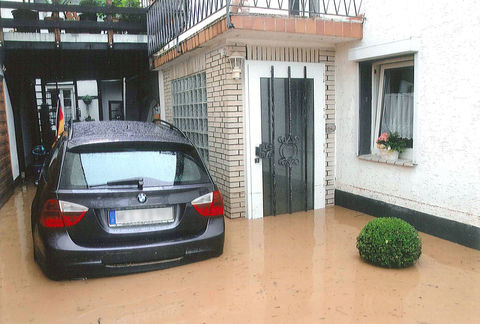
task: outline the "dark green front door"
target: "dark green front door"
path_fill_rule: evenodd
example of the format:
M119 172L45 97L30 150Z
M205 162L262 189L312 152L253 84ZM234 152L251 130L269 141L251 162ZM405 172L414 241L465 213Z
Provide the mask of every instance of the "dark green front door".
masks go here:
M263 180L263 208L265 216L313 209L313 181L314 161L313 156L314 140L313 136L314 114L313 104L314 84L313 79L306 78L306 68L304 68L304 78L291 78L290 66L287 78L276 78L274 69L272 66L270 78L260 78L261 93L262 143L256 150L257 155L262 158Z

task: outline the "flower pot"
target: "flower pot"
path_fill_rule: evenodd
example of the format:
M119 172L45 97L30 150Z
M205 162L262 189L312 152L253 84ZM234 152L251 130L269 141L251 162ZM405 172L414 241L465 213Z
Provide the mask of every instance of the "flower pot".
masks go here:
M113 23L117 23L121 20L117 17L112 17L110 21ZM124 32L121 30L115 30L114 33L117 34L121 34ZM108 21L108 18L107 18L103 21Z
M80 21L90 21L97 22L97 14L95 13L82 13L78 15ZM100 30L92 29L83 30L83 31L92 34L99 34L100 32ZM82 31L77 31L80 32Z
M397 151L384 149L380 149L380 156L384 159L388 161L396 161L398 160L399 152Z
M39 20L39 15L37 11L35 11L28 9L14 9L16 10L12 10L12 15L15 20L37 21ZM39 32L39 29L38 29L34 27L17 27L16 30L18 32Z
M65 12L67 22L68 20L73 21L78 21L79 19L78 14L75 12Z

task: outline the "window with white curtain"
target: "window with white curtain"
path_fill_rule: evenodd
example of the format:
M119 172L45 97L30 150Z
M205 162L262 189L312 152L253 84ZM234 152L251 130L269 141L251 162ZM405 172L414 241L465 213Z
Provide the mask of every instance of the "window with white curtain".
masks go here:
M360 133L359 154L377 153L376 140L383 133L397 133L407 141L407 150L401 155L405 159L411 159L414 140L413 135L414 111L414 63L413 56L409 56L377 61L364 62L360 63Z

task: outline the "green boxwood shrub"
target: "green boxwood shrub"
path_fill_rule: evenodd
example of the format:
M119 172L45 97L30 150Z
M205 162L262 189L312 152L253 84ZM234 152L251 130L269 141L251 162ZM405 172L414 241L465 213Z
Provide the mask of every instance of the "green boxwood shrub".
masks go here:
M376 218L365 225L357 238L357 245L361 258L367 262L376 265L389 268L404 268L412 265L421 255L422 242L415 228L403 220L396 218Z

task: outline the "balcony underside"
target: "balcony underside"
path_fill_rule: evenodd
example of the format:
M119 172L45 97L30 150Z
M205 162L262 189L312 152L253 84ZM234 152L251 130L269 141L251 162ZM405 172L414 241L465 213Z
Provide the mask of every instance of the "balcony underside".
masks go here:
M39 78L45 79L48 82L80 80L115 80L133 76L148 71L148 62L146 58L146 49L142 50L129 50L131 49L107 51L103 49L66 49L60 50L42 49L34 48L30 49L24 48L10 48L4 52L3 64L6 68L5 75L7 79L18 78L28 80Z
M301 44L312 47L333 45L337 43L353 41L362 39L363 33L362 18L354 18L339 20L327 20L319 17L311 18L297 17L250 15L231 15L232 26L228 29L225 17L219 19L200 30L194 34L181 40L174 46L168 46L152 57L152 68L156 69L185 54L199 48L204 47L218 39L232 39L238 42L249 44L256 44L288 46L293 46Z

